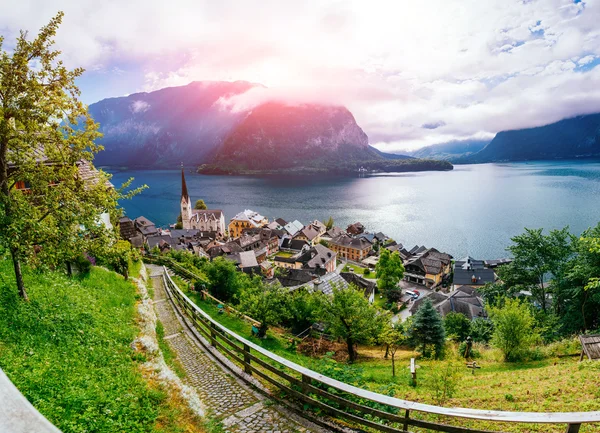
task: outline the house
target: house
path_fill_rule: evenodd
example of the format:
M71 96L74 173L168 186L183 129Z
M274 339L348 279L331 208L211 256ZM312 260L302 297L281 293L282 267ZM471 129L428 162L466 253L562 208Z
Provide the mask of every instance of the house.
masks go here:
M257 249L264 245L263 244L260 234L251 235L244 233L240 237L232 241L236 243L241 247L243 251L248 251Z
M121 238L125 240L129 240L137 235L134 223L129 217L124 216L119 219L119 230Z
M469 256L455 262L453 270L453 283L452 288L455 290L463 286L475 287L482 286L488 283L493 283L496 279L496 275L494 270L486 267L484 260L476 260Z
M310 247L310 245L307 241L299 239L292 239L288 237L284 237L281 241L280 250L293 252L297 252L302 250L305 248Z
M269 222L268 219L254 211L250 210L245 210L239 213L231 219L228 227L229 229L229 237L234 238L240 237L244 229L253 228L258 228L266 226Z
M341 257L352 261L359 262L366 258L372 250L372 244L367 240L363 238L352 238L343 234L329 241L329 248L335 252Z
M301 286L312 281L319 276L309 270L305 269L281 268L280 269L277 274L277 279L283 287L296 287Z
M487 268L491 268L493 269L499 266L500 266L511 263L513 260L510 258L500 258L502 259L486 260L485 259L484 264Z
M330 241L335 238L345 233L341 228L337 227L332 227L332 228L326 231L321 237L323 240Z
M327 272L334 272L336 265L336 253L322 245L318 244L310 248L306 249L290 257L282 256L275 256L274 260L274 264L279 267L290 269L299 269L316 270L323 269Z
M313 227L318 231L320 236L324 235L326 233L327 229L326 225L320 221L318 220L313 220L309 225Z
M381 232L377 232L376 234L375 232L374 239L375 241L381 244L389 240L390 238Z
M487 317L483 300L477 290L471 287L464 286L448 294L437 292L433 292L415 301L410 309L412 315L418 310L424 299L430 299L434 308L444 317L451 312L461 313L469 319L481 317Z
M213 246L208 248L207 252L211 259L211 260L219 256L224 256L229 255L234 253L243 252L243 250L240 245L232 241L218 245Z
M352 272L343 272L339 274L345 281L356 286L364 291L365 298L367 298L371 304L375 299L376 284L374 281L370 281Z
M246 273L257 273L261 272L261 268L258 263L256 259L255 255L253 251L243 251L241 252L236 252L226 256L226 259L232 261L236 264L238 269Z
M181 175L182 185L180 205L180 209L183 229L196 229L205 232L215 232L217 237L223 237L225 234L225 219L222 210L205 210L193 209L190 196L189 196L185 179L184 170L182 164Z
M252 235L259 235L262 242L267 245L268 250L266 255L272 255L279 251L279 247L280 241L286 234L285 230L273 229L267 227L261 228L256 228L244 229L243 234Z
M294 220L294 221L287 223L284 227L284 229L289 235L293 237L304 228L304 225L300 222L298 220Z
M423 246L416 246L409 251L410 256L404 261L405 272L404 279L413 282L429 287L433 287L441 284L444 277L450 273L451 269L451 263L452 257L446 253L442 253L434 248L427 248Z
M292 239L298 239L307 241L309 244L314 245L318 243L320 239L320 234L317 228L311 225L308 225L299 231Z
M153 222L143 216L141 216L133 220L136 231L143 236L144 240L151 236L155 236L155 235L159 234L159 230Z
M358 235L363 233L365 229L365 227L359 222L355 222L357 223L352 224L347 227L346 232L351 235Z

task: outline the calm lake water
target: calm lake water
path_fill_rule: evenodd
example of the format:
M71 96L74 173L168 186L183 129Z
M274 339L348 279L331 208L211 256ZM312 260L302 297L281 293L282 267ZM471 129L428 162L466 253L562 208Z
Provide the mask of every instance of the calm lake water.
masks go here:
M449 172L431 172L375 175L363 178L311 177L243 177L209 176L186 173L188 189L193 202L202 197L210 208L223 209L227 221L239 211L250 208L272 219L281 217L287 220L298 219L303 223L332 216L336 224L343 228L359 220L371 231L381 231L409 247L418 244L437 248L458 257L469 255L482 259L504 257L511 237L522 232L524 227L553 229L568 226L576 234L600 222L600 162L538 162L529 163L462 165ZM149 189L133 199L122 203L129 217L143 215L160 225L174 223L178 214L181 190L179 170L108 171L114 175L112 181L117 187L131 176L135 178L134 185L148 184Z

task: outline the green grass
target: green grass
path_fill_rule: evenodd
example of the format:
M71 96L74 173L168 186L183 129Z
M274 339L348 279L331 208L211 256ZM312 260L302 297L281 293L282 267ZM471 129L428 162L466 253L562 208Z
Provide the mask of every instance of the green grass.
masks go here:
M356 376L361 380L351 383L370 390L404 399L426 403L436 404L433 380L437 372L448 362L453 362L457 370L456 376L457 390L453 397L444 402L444 406L513 411L585 411L600 410L600 362L595 363L589 362L578 363L575 357L552 357L539 361L512 363L502 362L500 353L494 349L477 348L484 356L476 361L483 367L473 375L459 356L455 345L449 342L447 360L442 361L418 359L418 383L416 387L410 386L409 358L419 355L409 350L399 350L396 355L396 376L392 377L391 359L384 359L384 347L359 346L359 360L352 368L357 371ZM316 359L300 354L289 348L286 335L276 330L269 330L266 339L259 339L251 336L251 324L233 315L219 314L216 305L208 301L202 301L197 293L188 293L191 299L214 319L237 334L274 353L306 367L319 371L323 369L323 363ZM564 432L564 425L545 426L532 426L515 424L479 423L467 420L447 421L459 425L506 432ZM594 432L599 426L583 426L580 432ZM432 416L422 414L423 418L443 422ZM342 370L348 369L342 363Z
M288 258L292 257L296 254L295 253L283 251L280 251L275 254L275 257L279 257Z
M169 418L180 419L186 408L174 403L172 397L156 383L147 382L140 367L145 357L132 351L130 345L139 331L136 322L136 288L114 273L98 268L92 268L91 274L71 279L58 272L37 272L25 269L25 281L31 301L25 303L17 295L10 261L0 259L0 366L19 389L40 412L65 433L76 432L157 432L170 433L203 430L176 423L168 423Z
M355 265L347 262L343 269L343 272L354 272L355 274L363 276L365 272L368 268ZM375 272L373 271L369 271L371 272L366 275L367 278L375 278Z

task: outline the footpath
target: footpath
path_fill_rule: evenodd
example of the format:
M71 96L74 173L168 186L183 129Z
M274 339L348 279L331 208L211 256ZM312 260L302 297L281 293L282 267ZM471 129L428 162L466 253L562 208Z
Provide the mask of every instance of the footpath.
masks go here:
M186 373L184 382L195 389L211 417L221 422L224 431L231 433L248 433L259 432L276 433L315 432L323 433L325 430L279 406L252 389L218 364L182 323L178 317L170 300L167 296L162 277L163 267L147 264L147 268L154 288L154 307L158 317L164 328L164 338L176 355Z

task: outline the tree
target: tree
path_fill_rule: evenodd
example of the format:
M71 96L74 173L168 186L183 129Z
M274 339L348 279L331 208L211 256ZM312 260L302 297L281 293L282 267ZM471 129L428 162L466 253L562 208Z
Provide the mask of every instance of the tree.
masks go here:
M517 299L506 299L503 306L491 307L487 310L494 325L494 331L491 342L503 352L506 361L515 361L520 360L531 344L540 339L534 328L534 318L528 305L521 300Z
M204 200L200 199L198 200L197 200L195 204L194 209L199 210L205 210L207 209L207 205L205 204Z
M552 230L548 235L544 235L542 229L530 229L526 228L524 233L512 238L513 245L506 248L514 255L513 263L500 267L498 273L501 280L509 287L518 287L531 291L532 297L545 313L547 309L549 288L547 286L547 276L561 277L563 273L563 265L571 253L570 238L567 227L561 230Z
M394 301L397 297L394 292L399 292L398 285L404 274L404 267L398 252L391 253L388 249L383 249L380 254L380 258L376 266L377 287L383 292L390 302Z
M413 343L424 356L431 356L440 357L444 348L445 340L445 332L442 320L438 312L433 307L429 299L425 298L417 311L412 317L411 327L409 329L409 336Z
M289 310L287 307L288 290L278 285L271 285L265 286L262 280L259 276L254 276L247 287L243 288L239 296L240 302L239 307L241 311L260 322L258 337L264 338L269 327L277 324L289 317Z
M209 292L217 298L223 301L228 301L234 298L240 290L245 275L237 271L235 264L221 257L217 257L211 262L206 265L204 271L209 281Z
M399 323L392 323L390 320L383 330L382 334L380 338L383 343L386 344L386 353L389 353L391 355L392 365L392 376L395 377L395 354L400 346L405 343L406 339L402 325Z
M180 213L177 218L177 221L175 225L175 229L183 229L183 226L182 217L181 213Z
M334 221L331 215L328 220L325 223L326 228L327 230L331 230L332 229L334 225Z
M475 342L488 343L491 339L493 334L494 328L493 322L487 318L478 317L474 318L471 324L471 336Z
M64 15L60 12L30 42L27 32L22 31L12 51L2 51L3 38L0 36L0 243L10 251L14 267L17 288L21 297L28 298L20 267L24 262L55 267L62 263L72 261L81 255L104 227L99 222L99 213L108 212L115 216L117 203L122 191L107 187L108 175L95 169L90 162L101 148L93 141L100 136L98 126L89 115L86 106L78 99L80 93L74 81L83 74L83 69L68 70L59 59L60 52L52 49L53 39ZM86 179L83 170L94 175L92 180Z
M350 285L346 288L334 288L332 296L323 295L319 296L320 304L318 314L319 319L328 325L328 331L332 336L343 338L346 343L350 362L354 362L357 358L357 353L354 344L371 342L380 335L385 316L381 314L375 307L371 305L360 290L355 285Z
M443 319L444 323L444 327L446 335L451 339L455 341L464 341L471 333L471 322L463 313L450 312Z
M288 294L288 303L289 315L287 325L291 328L293 333L296 334L303 332L317 321L318 307L319 307L317 295L316 293L310 292L304 288L300 288Z

